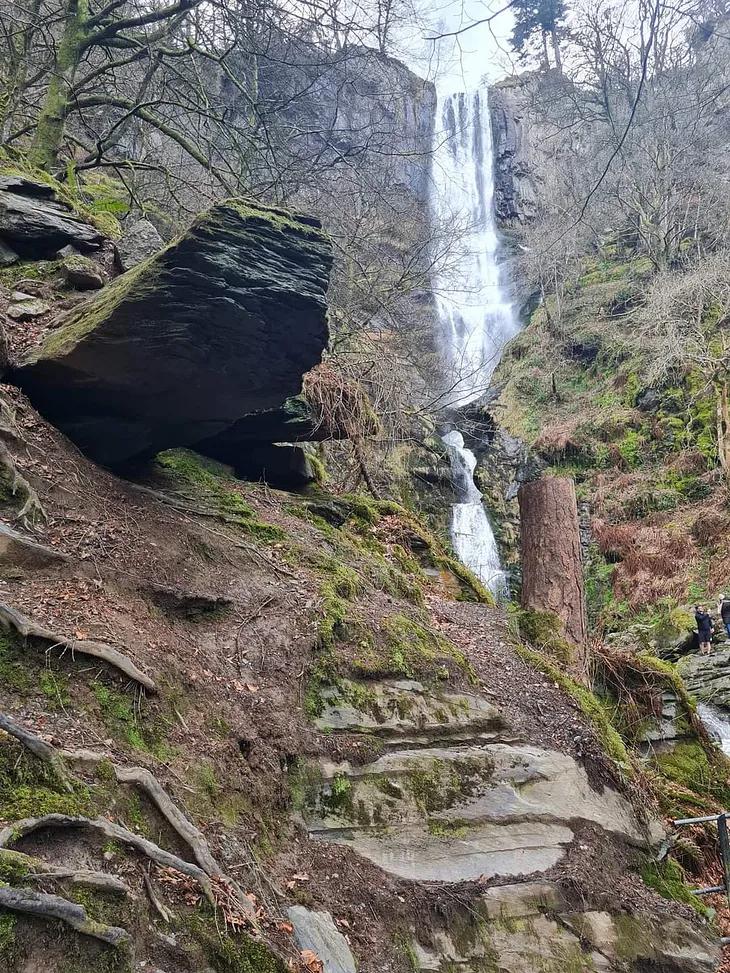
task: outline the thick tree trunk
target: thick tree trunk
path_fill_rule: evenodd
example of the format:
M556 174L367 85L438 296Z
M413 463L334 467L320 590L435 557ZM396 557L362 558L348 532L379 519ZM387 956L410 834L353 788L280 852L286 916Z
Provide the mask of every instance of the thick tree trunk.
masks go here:
M50 170L57 160L64 135L67 114L75 77L85 40L84 25L87 15L87 0L67 0L62 33L57 46L55 68L45 94L28 160L39 168Z
M586 655L586 627L581 549L576 495L573 480L562 477L544 477L536 481L521 485L518 495L521 523L522 551L522 588L521 601L523 609L551 612L560 620L565 638L576 647L576 669L585 671Z

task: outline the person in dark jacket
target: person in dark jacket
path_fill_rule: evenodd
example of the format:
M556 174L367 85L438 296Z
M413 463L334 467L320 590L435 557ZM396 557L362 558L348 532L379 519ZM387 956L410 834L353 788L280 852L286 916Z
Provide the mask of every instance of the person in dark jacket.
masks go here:
M719 613L728 636L730 639L730 599L726 594L722 594L718 600L718 613Z
M705 655L709 655L711 651L711 645L713 630L713 623L712 618L703 606L697 605L695 608L695 619L697 626L699 641L700 654Z

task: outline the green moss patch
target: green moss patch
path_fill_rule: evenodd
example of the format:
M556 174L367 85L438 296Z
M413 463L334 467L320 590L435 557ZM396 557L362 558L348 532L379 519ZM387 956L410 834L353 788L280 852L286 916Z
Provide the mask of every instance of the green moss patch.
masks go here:
M65 782L59 779L50 765L34 757L18 744L9 740L0 740L0 813L7 822L54 813L73 815L94 815L95 807L90 790L80 783L74 783L70 794ZM6 858L5 866L10 867Z
M246 533L263 543L276 543L287 539L287 533L280 527L260 521L251 505L246 502L239 483L225 466L185 449L172 449L158 454L155 462L162 475L179 488L183 484L192 489L193 501L202 501L205 507L204 512L216 511L226 521L234 523Z
M694 909L703 916L708 917L712 915L712 911L703 905L700 898L693 894L687 880L685 871L680 864L670 856L659 862L651 860L646 862L641 870L641 875L645 884L664 898L690 905Z
M385 636L384 650L375 645L363 646L356 654L353 661L353 668L356 675L365 678L405 677L429 681L441 678L448 678L450 665L454 665L464 672L472 681L476 682L476 676L464 655L439 633L402 615L392 615L383 620L380 627Z

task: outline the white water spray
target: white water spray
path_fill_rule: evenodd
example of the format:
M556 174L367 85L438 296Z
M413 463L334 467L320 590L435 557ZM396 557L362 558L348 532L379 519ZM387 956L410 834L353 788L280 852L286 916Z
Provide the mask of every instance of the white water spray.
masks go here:
M501 286L497 253L499 245L493 210L494 191L492 138L486 91L439 96L433 163L432 209L439 224L459 227L461 236L454 259L433 281L440 326L439 342L451 388L446 399L451 407L464 406L484 393L504 345L518 330L517 320ZM448 449L457 501L452 510L452 539L457 556L495 593L502 593L506 578L500 566L496 541L473 478L476 459L457 430L443 437Z
M697 712L703 724L710 734L719 744L722 750L726 755L730 756L730 714L714 706L702 703L697 703Z

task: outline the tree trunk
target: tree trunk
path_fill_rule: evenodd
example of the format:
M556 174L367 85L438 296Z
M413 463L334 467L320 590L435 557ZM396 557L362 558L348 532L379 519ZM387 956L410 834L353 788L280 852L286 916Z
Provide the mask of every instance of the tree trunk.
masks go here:
M551 33L551 40L555 61L555 66L558 72L562 74L562 60L557 32L556 28L553 26Z
M576 647L576 667L581 673L585 671L587 631L583 583L583 571L576 494L572 479L561 477L544 477L520 487L518 494L521 523L522 553L522 581L521 604L523 609L552 612L560 621L564 637Z
M730 471L730 415L728 405L728 390L727 385L724 381L716 382L717 398L717 422L718 458L721 467L726 477Z
M31 163L43 169L50 170L57 160L64 134L67 114L76 71L78 67L85 39L84 24L87 18L87 0L68 0L64 13L63 33L58 44L55 68L44 97L29 157Z
M551 66L549 56L548 49L547 32L543 30L541 34L542 37L543 53L544 62L545 66L545 70L549 71Z

